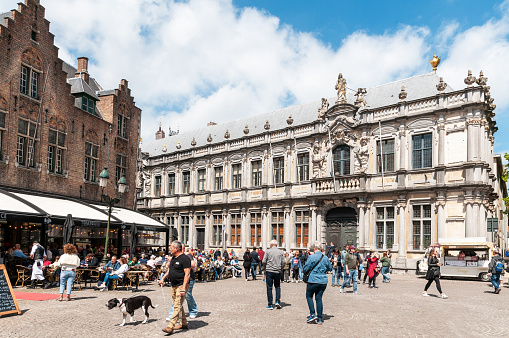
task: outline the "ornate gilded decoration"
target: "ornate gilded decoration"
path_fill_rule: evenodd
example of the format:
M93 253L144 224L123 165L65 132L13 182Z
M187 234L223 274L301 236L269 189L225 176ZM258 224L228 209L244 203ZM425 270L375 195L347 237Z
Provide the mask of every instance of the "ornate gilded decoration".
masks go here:
M291 115L292 114L290 114L286 121L288 125L292 125L294 120L293 119Z
M468 87L471 87L476 81L476 77L474 76L472 76L472 71L470 70L468 70L468 76L464 79L464 83L467 84Z
M210 132L207 138L207 142L210 143L212 142L212 139L211 134Z
M329 103L328 103L327 99L323 98L321 100L321 106L318 110L318 119L324 120L325 116L325 114L327 111L329 107Z
M167 152L167 149L166 144L164 144L162 150L163 153Z
M176 147L177 149L181 149L181 146L180 141L178 141Z
M354 103L355 106L359 108L363 108L367 106L367 103L364 97L364 96L367 92L365 88L358 88L358 90L356 94L355 95L357 98L355 102Z
M436 86L437 90L440 92L444 91L446 89L447 85L448 84L443 81L443 77L440 77L439 83Z
M227 129L224 135L224 138L227 139L231 138L230 137L230 134L228 130Z
M481 86L485 86L487 84L488 78L483 76L483 71L481 70L478 78L476 82L477 84Z
M266 130L269 130L270 129L270 125L268 120L267 119L264 125L264 129Z
M405 100L407 96L407 92L405 91L405 87L403 86L402 85L401 90L399 94L399 98L402 102L403 101Z
M191 142L191 146L195 147L197 143L195 140L195 138L194 136Z
M342 73L339 73L335 88L337 91L337 99L336 104L342 104L347 102L346 100L346 96L347 82L345 78L343 78Z
M249 130L248 125L245 125L245 127L243 131L245 135L249 134Z
M431 61L430 59L429 61L434 71L436 72L437 68L441 61L441 58L436 56L436 54L435 53Z

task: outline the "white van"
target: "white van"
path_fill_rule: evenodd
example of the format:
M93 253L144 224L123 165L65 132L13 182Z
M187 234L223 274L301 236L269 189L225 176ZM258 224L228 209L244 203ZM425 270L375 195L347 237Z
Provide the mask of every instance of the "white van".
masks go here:
M441 265L440 270L441 275L445 277L464 277L479 278L483 281L489 281L488 272L488 266L493 254L494 244L490 242L485 242L483 238L472 238L452 239L445 238L439 240L439 244L432 245L427 250L424 257L417 262L417 274L426 274L428 269L427 262L428 256L431 248L439 248L439 257Z

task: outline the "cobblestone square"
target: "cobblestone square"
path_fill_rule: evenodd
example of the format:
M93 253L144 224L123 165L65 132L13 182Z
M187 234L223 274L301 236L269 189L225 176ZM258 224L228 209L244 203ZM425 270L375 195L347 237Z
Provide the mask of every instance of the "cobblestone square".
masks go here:
M195 284L194 294L201 314L195 319L189 319L189 331L175 331L172 336L187 337L258 337L285 336L300 337L323 336L374 337L424 337L435 336L452 337L509 336L509 329L507 301L509 297L509 286L505 283L500 295L493 294L489 283L470 280L442 279L442 287L449 299L439 299L434 283L429 290L430 297L422 297L422 291L426 282L424 278L409 274L405 275L393 275L391 283L379 283L379 289L368 289L367 284L359 286L360 295L353 295L350 287L343 295L338 288L328 286L324 296L324 322L322 326L305 323L308 312L305 296L305 284L282 284L282 310L266 310L266 294L265 283L260 280L247 282L242 278L222 280L215 282ZM73 292L73 301L69 302L18 300L23 315L0 317L1 328L0 337L133 337L154 337L165 336L161 331L166 325L170 297L169 288L164 288L166 304L161 289L153 283L140 286L145 292L118 291L100 292L89 289ZM135 314L136 323L118 327L122 320L122 316L118 309L108 311L105 305L111 297L128 297L139 294L149 296L158 307L149 311L151 317L148 324L140 324L144 317L140 309ZM55 289L35 292L59 292ZM15 291L25 291L17 287Z

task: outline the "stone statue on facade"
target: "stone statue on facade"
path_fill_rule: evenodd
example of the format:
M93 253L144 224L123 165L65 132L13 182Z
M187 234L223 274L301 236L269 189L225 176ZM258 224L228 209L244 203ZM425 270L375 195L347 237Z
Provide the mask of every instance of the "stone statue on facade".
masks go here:
M355 102L354 103L355 106L359 108L363 108L367 106L367 103L365 98L364 97L364 96L367 92L365 88L358 88L358 90L356 94L355 95L357 98Z
M325 153L322 151L322 147L323 147L319 142L315 142L313 146L312 165L313 163L313 178L317 178L324 177L324 174L326 170L326 165L325 161L326 157Z
M346 103L346 96L347 82L345 78L343 78L342 73L339 73L339 74L335 87L336 91L337 89L337 94L338 100L337 98L336 104L339 104Z
M369 138L365 136L360 139L360 146L358 146L354 147L353 151L355 159L354 164L354 173L358 174L359 173L364 173L367 171L368 167L369 152L368 148Z
M323 98L321 100L321 106L318 110L318 119L324 120L325 118L325 114L327 111L329 107L329 103L328 103L327 99Z

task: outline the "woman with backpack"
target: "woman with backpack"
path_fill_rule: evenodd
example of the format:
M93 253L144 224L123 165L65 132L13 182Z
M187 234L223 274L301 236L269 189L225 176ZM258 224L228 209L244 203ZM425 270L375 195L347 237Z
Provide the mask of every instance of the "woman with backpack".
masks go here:
M250 274L251 265L250 250L248 249L247 248L243 256L243 265L245 273L245 278L247 282Z
M502 273L503 275L504 269L504 261L500 254L500 252L498 249L494 249L492 258L489 264L488 271L488 276L490 276L490 280L495 290L494 293L499 294L501 290L500 285L500 277Z
M423 296L428 296L427 291L433 281L435 281L437 289L441 293L441 298L446 299L448 298L442 291L439 279L440 275L440 268L441 264L437 256L437 248L432 248L428 258L428 270L426 276L426 278L428 281L424 289Z

